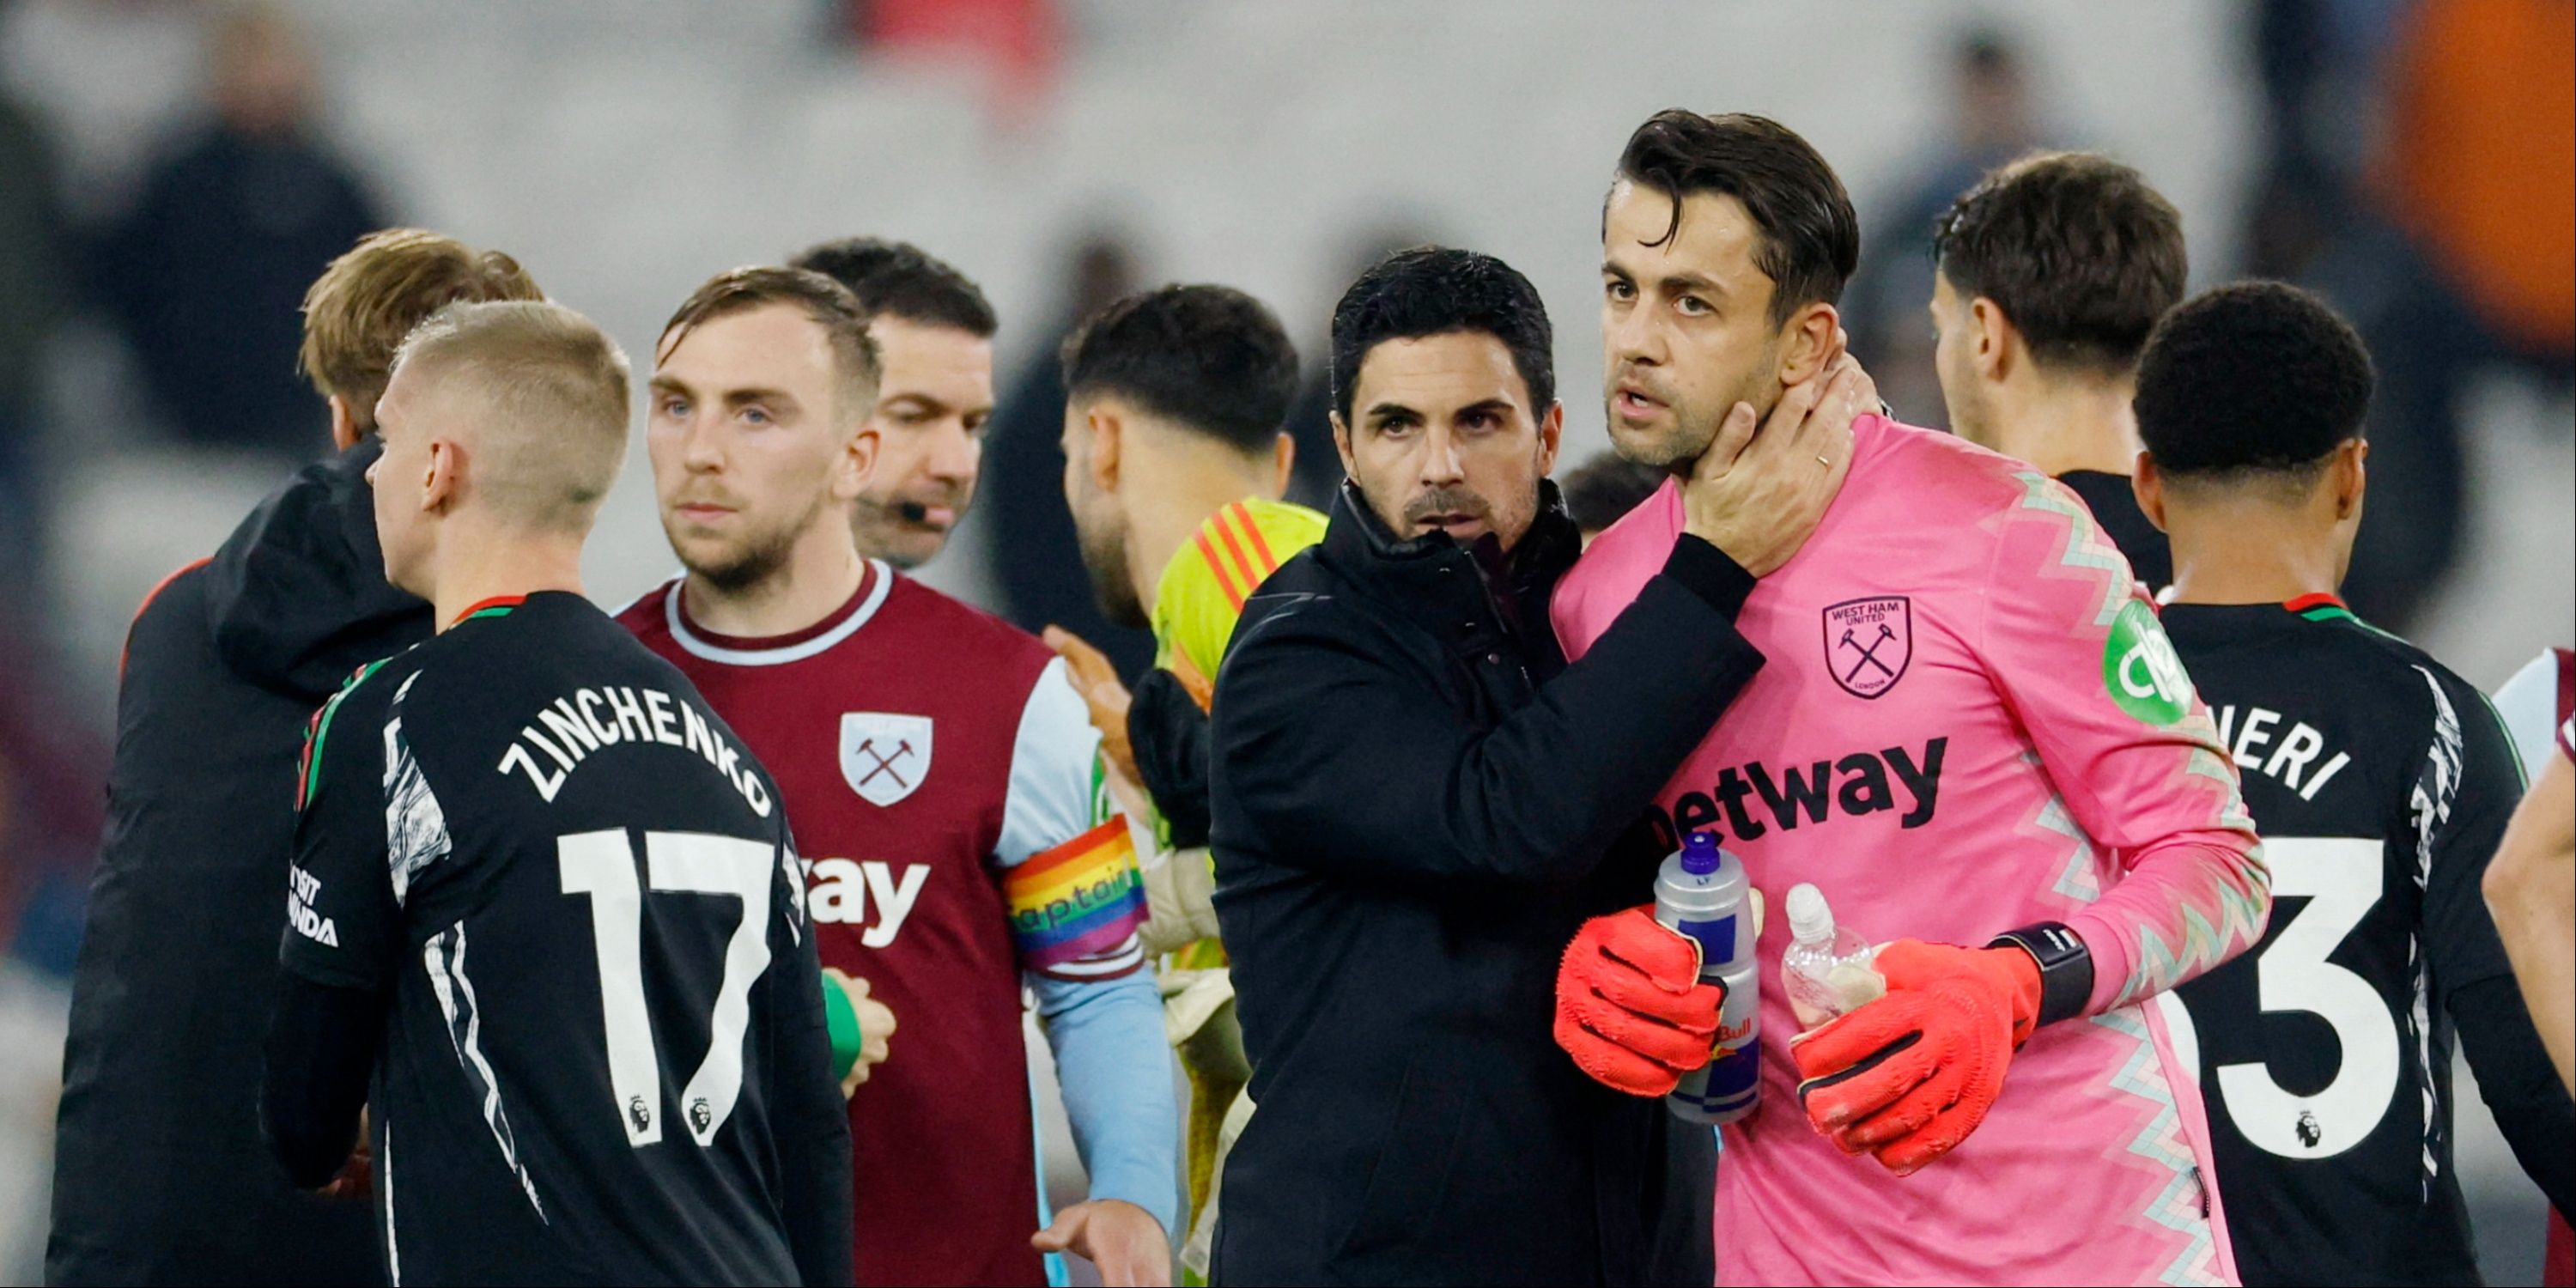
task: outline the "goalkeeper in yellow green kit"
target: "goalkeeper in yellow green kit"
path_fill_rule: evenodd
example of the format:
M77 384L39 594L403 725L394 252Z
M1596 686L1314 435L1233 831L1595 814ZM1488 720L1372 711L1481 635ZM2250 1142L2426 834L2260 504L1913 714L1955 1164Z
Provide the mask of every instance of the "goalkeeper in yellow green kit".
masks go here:
M1203 1279L1219 1158L1251 1109L1240 1093L1248 1075L1210 897L1213 881L1208 855L1207 712L1212 683L1245 600L1281 562L1322 538L1325 516L1278 500L1291 474L1294 447L1281 428L1297 388L1298 357L1274 315L1257 300L1223 286L1166 286L1112 303L1084 323L1063 345L1065 492L1096 594L1112 622L1152 626L1157 662L1130 695L1100 652L1060 628L1045 637L1064 657L1103 737L1103 755L1147 801L1128 801L1132 816L1154 818L1159 846L1145 868L1151 916L1141 934L1148 949L1162 955L1167 1029L1193 1081L1188 1143L1191 1221L1182 1264Z

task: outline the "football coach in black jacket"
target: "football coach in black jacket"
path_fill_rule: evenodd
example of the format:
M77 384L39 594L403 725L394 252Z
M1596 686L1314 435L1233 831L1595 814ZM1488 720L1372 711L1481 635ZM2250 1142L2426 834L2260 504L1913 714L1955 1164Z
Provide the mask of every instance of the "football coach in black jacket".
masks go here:
M54 1197L44 1277L49 1284L328 1284L384 1281L371 1202L298 1192L263 1144L257 1112L295 819L295 773L308 720L356 669L431 636L430 605L386 584L365 470L380 454L372 416L398 344L412 326L450 301L542 298L535 284L511 259L415 229L374 233L331 264L306 297L303 367L330 404L335 456L303 468L243 521L211 559L177 572L146 601L129 634L120 690L106 833L75 976L56 1139Z
M1226 1165L1210 1276L1217 1283L1710 1283L1711 1133L1588 1080L1551 1041L1556 962L1586 914L1636 905L1652 892L1654 847L1616 843L1763 661L1732 623L1759 575L1785 562L1811 532L1847 470L1862 379L1854 371L1785 402L1758 435L1745 407L1683 480L1689 531L1658 576L1583 660L1567 665L1549 627L1548 596L1580 546L1547 475L1560 440L1546 314L1527 280L1496 259L1455 249L1396 254L1365 273L1338 304L1331 328L1336 440L1348 475L1322 544L1287 561L1247 603L1214 693L1212 795L1217 910L1232 963L1257 1109Z

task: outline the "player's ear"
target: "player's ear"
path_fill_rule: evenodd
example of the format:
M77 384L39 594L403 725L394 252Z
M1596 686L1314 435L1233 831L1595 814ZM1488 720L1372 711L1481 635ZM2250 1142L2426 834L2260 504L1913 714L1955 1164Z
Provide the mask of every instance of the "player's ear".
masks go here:
M1335 446L1346 476L1355 476L1355 462L1351 433L1341 412L1336 410L1328 414Z
M1562 402L1552 401L1540 419L1537 428L1539 451L1538 464L1540 477L1546 477L1552 474L1561 442L1563 419Z
M1781 366L1778 377L1783 387L1799 384L1817 376L1837 353L1837 339L1841 332L1838 313L1832 305L1815 303L1804 307L1790 322L1781 347Z
M2362 506L2367 486L2366 458L2370 449L2366 440L2355 438L2338 445L2330 465L2338 520L2348 519L2354 516Z
M448 509L458 497L464 463L461 449L453 440L437 439L430 443L422 485L422 510L432 512L442 512Z
M1123 421L1117 412L1104 399L1093 404L1085 414L1091 434L1087 452L1087 463L1093 485L1099 491L1114 492L1117 486L1123 440Z
M1293 477L1296 452L1295 438L1290 433L1282 432L1275 435L1273 450L1273 487L1271 495L1275 498L1285 496Z
M1971 357L1974 368L1982 378L1999 382L2009 376L2013 350L2020 338L2016 329L1998 305L1990 298L1978 295L1969 304L1970 328L1972 341Z
M356 445L364 434L356 425L353 412L346 398L336 393L328 397L331 437L335 450L344 452Z
M2137 454L2132 481L2133 493L2142 512L2160 532L2169 532L2166 514L2164 480L2150 452L2142 449Z
M861 494L872 479L882 437L874 419L870 418L859 425L836 462L836 477L830 494L837 500L853 500Z

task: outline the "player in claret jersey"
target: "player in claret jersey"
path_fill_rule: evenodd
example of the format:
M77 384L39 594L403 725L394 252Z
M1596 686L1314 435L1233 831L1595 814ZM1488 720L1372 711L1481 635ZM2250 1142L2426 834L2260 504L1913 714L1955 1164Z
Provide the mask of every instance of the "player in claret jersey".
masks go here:
M860 1283L1047 1283L1038 1243L1091 1257L1109 1284L1168 1282L1178 1114L1157 996L1134 934L1144 906L1125 821L1101 809L1096 735L1058 660L1037 640L862 556L852 536L851 509L869 483L881 427L869 421L878 371L860 301L826 275L802 269L740 269L710 280L676 311L659 344L646 425L664 529L687 572L619 614L644 643L690 676L777 775L803 847L822 961L869 986L900 1026L884 1060L850 1098ZM1023 985L1033 989L1090 1181L1089 1201L1052 1215L1043 1207L1023 1025Z
M2523 788L2514 748L2482 694L2422 651L2359 621L2335 598L2363 512L2365 444L2359 435L2373 377L2359 337L2319 301L2287 285L2252 283L2220 288L2180 306L2157 327L2141 363L2136 405L2144 445L2137 487L2145 514L2172 537L2178 579L2163 622L2239 765L2282 905L2256 949L2169 994L2188 1006L2167 1011L2179 1038L2194 1033L2217 1161L2245 1283L2478 1283L2466 1212L2453 1168L2451 1053L2455 1031L2499 1126L2527 1170L2562 1210L2576 1176L2576 1110L2554 1076L2480 894L2480 882Z
M1778 981L1786 928L1776 916L1761 937L1762 1114L1728 1127L1717 1181L1716 1242L1720 1282L2224 1282L2233 1274L2196 1093L2146 999L2244 950L2263 930L2268 883L2232 767L2127 566L2072 491L2028 466L1949 436L1862 415L1845 484L1808 544L1750 595L1737 623L1769 661L1657 799L1667 835L1706 829L1739 853L1773 907L1798 882L1818 884L1842 922L1879 940L1888 995L1803 1036ZM1794 397L1832 365L1839 333L1832 302L1858 259L1856 221L1839 179L1804 140L1768 119L1667 111L1632 136L1604 210L1603 318L1611 437L1623 456L1688 470L1726 425ZM1577 939L1559 983L1562 1041L1597 1079L1650 1095L1672 1084L1636 1076L1627 1010L1704 1026L1714 1018L1678 1005L1680 984L1601 954L1606 918ZM1552 614L1569 656L1585 653L1671 552L1684 517L1671 485L1602 535L1557 590Z
M849 1278L849 1166L801 883L776 786L689 683L579 594L580 547L624 456L628 368L612 342L577 314L548 303L450 305L407 339L377 412L385 453L369 472L388 580L434 605L439 635L361 673L317 715L308 738L281 956L288 975L272 1030L261 1110L276 1154L299 1185L318 1185L342 1169L364 1105L370 1111L373 1182L387 1271L393 1283L839 1283Z
M2493 701L2531 782L2529 815L2538 823L2540 810L2549 808L2544 780L2567 759L2569 720L2576 711L2576 652L2563 647L2547 648L2494 692ZM2542 1283L2550 1288L2576 1288L2576 1238L2563 1211L2553 1212L2546 1232ZM2521 875L2510 862L2500 869L2491 863L2489 880L2511 890ZM2567 939L2543 918L2531 943L2548 946ZM2501 906L2490 894L2490 911L2505 908L2531 912L2509 894ZM2531 1004L2530 981L2524 981L2526 1004L2538 1022L2550 1008ZM2510 957L2515 945L2509 940L2506 947ZM2500 935L2509 929L2499 920ZM2545 1047L2550 1034L2542 1033Z

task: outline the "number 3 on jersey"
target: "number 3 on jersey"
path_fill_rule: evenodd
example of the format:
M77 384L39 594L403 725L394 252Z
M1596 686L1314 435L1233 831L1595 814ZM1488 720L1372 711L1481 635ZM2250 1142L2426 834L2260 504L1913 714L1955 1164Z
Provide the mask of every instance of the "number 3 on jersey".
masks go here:
M771 961L765 933L773 868L773 846L767 842L704 834L651 832L645 835L646 878L653 891L736 895L743 914L729 941L711 1018L709 1049L681 1094L690 1133L700 1146L707 1145L735 1107L743 1076L743 1041L748 1023L750 987ZM639 1147L661 1141L661 1072L642 979L642 893L627 832L617 829L567 835L557 840L563 892L590 896L614 1106L631 1146Z
M2358 838L2265 838L2274 896L2310 900L2261 951L2255 965L2259 1006L2264 1013L2306 1012L2326 1021L2340 1046L2340 1062L2325 1088L2303 1096L2284 1089L2264 1064L2249 1062L2220 1066L2215 1072L2227 1113L2243 1138L2269 1152L2288 1158L2313 1159L2336 1155L2366 1139L2384 1117L2400 1076L2400 1041L2387 1004L2365 978L2327 960L2384 894L2383 841ZM2160 996L2164 1016L2192 1077L2198 1077L2199 1053L2195 1024L2178 996L2169 992Z

